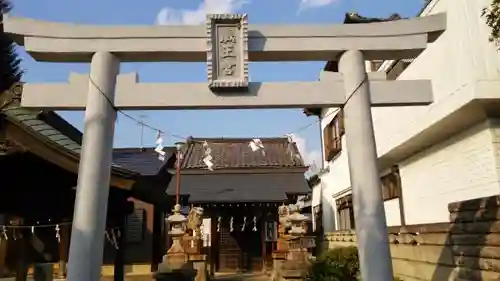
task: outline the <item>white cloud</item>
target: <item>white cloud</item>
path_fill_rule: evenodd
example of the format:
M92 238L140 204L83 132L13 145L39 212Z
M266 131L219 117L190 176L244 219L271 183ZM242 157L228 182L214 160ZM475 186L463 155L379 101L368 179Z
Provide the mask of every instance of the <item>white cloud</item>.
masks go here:
M195 9L174 9L169 7L165 7L158 13L156 21L158 25L196 25L203 24L206 18L206 14L214 14L233 13L242 8L243 5L247 3L247 0L205 0Z
M300 11L311 8L317 8L332 4L333 3L337 0L300 0L299 8L299 12Z
M321 160L322 162L321 152L317 150L313 150L309 151L307 148L307 143L306 139L303 138L298 135L293 134L292 137L293 140L296 144L306 165L310 165L311 166L316 165L317 169L321 167Z

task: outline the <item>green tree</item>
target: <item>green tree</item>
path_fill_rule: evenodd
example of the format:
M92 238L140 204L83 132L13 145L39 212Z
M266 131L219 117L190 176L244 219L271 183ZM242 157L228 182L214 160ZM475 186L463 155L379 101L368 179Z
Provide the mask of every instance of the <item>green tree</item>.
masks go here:
M9 35L4 32L3 19L4 14L10 11L11 7L10 1L6 0L0 0L0 93L10 88L14 84L20 81L23 73L20 66L21 60L16 50L16 44Z
M482 11L482 15L485 19L487 24L491 29L489 40L494 43L498 46L500 46L500 0L492 0L492 2L489 7L484 8Z

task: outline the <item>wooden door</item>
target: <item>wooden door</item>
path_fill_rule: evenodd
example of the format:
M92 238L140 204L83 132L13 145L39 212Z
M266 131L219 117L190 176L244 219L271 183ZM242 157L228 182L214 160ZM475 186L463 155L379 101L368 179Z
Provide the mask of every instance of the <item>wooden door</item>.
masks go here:
M262 270L262 241L260 232L250 230L230 232L227 228L221 228L219 235L219 264L218 271L223 272L256 272Z
M257 272L262 270L263 257L262 253L263 247L261 236L262 236L260 231L253 231L250 229L241 232L241 236L239 240L242 247L242 252L244 264L243 265L243 270L251 272Z
M242 252L238 242L232 234L227 227L221 227L219 234L219 256L218 271L223 272L237 272L241 271L242 259Z

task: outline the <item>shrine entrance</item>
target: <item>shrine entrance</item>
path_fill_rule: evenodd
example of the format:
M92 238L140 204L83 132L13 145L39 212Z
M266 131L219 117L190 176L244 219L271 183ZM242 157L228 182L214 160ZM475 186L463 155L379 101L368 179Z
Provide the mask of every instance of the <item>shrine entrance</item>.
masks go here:
M216 209L207 206L203 207L207 215L211 217L212 227L211 247L206 249L206 253L209 255L210 259L209 263L214 265L210 273L257 273L272 269L272 253L276 249L277 233L277 212L278 206L283 203L267 203L241 204L235 204Z
M90 75L72 75L68 84L25 84L22 96L22 106L58 110L85 110L86 114L77 191L69 260L68 281L99 281L102 258L104 223L109 190L103 186L109 186L114 132L117 110L284 108L344 108L346 139L356 222L357 242L363 280L389 280L393 278L385 215L379 176L377 155L371 111L371 106L397 106L426 105L432 103L432 87L430 81L388 81L386 77L366 73L365 61L415 58L446 29L446 16L441 14L415 19L409 19L386 22L332 25L291 25L277 26L261 25L249 26L246 14L220 14L207 16L206 26L141 27L80 25L11 18L4 19L4 29L37 61L66 62L90 62ZM303 82L267 83L249 82L248 61L339 61L339 72L322 72L319 81ZM120 62L141 62L145 61L206 62L208 83L139 83L136 74L119 74Z
M229 227L221 227L221 230L218 234L218 272L257 272L263 270L263 262L264 264L262 249L262 235L258 232L251 229L247 229L243 231L230 231Z

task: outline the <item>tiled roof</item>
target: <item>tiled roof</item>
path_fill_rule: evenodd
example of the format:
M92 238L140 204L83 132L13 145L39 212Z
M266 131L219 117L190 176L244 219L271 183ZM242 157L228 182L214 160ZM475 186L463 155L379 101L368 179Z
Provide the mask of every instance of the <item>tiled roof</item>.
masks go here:
M113 162L119 165L124 168L141 174L147 176L152 175L156 175L166 163L158 159L158 153L154 152L154 148L115 148L113 151ZM164 150L166 152L165 159L170 159L175 152L175 147L165 147Z
M252 168L282 168L299 167L304 168L305 166L301 156L295 143L290 143L287 138L260 138L264 146L263 153L260 151L253 152L249 145L251 138L192 138L187 144L182 165L182 169L207 169L203 161L204 156L203 141L206 141L211 150L211 154L213 158L214 169Z
M51 141L63 148L79 154L81 150L80 144L66 136L44 121L39 118L40 111L36 111L29 109L18 107L3 109L3 113L7 116L9 120L17 122L50 141Z
M64 149L79 155L81 151L81 133L75 128L70 125L61 117L54 112L48 111L49 112L36 111L32 109L17 107L3 109L3 112L8 119L19 124L35 133L46 140L54 143ZM80 134L80 136L74 136L71 138L59 130L63 126L69 126ZM114 162L110 165L115 169L121 170L121 172L127 172L127 170L132 171L124 167L117 163ZM58 123L53 127L52 123ZM73 130L72 135L75 135ZM59 127L58 129L54 127Z
M52 111L46 111L29 108L20 107L19 103L14 99L9 100L8 106L1 108L0 113L6 116L8 120L23 127L23 128L32 132L44 141L55 144L62 149L79 155L81 151L81 141L82 133L80 132L56 113ZM7 96L12 95L16 91L22 91L22 84L12 86L11 90L0 93L0 101L3 95ZM125 169L114 163L113 162L112 167L115 173L133 175L136 174Z
M302 173L283 173L231 173L221 174L217 173L213 174L208 173L204 174L186 174L181 176L181 194L185 195L189 195L189 203L204 203L237 202L281 202L287 199L287 194L306 194L311 191ZM176 181L174 176L167 189L167 194L171 195L175 194Z

